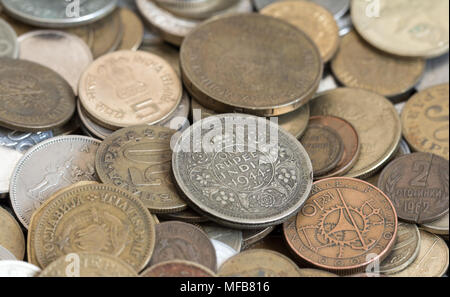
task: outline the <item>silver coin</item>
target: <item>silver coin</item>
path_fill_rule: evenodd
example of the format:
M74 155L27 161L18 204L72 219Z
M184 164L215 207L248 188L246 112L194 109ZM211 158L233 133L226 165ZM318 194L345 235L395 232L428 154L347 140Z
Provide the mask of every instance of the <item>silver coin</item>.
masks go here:
M40 143L28 151L20 160L11 177L10 194L11 203L15 213L18 218L23 225L28 228L33 212L56 191L80 181L98 181L95 169L95 155L101 141L89 137L81 136L59 136Z
M211 240L215 240L219 241L235 250L238 253L241 249L243 241L243 235L241 230L226 228L213 223L206 223L201 225L202 228Z
M0 57L2 57L17 58L19 53L19 48L17 38L17 36L14 30L7 22L0 18Z
M17 260L15 256L8 250L5 248L1 246L0 247L0 263L4 260Z
M449 53L439 57L427 60L425 72L423 77L420 82L416 86L416 90L421 91L430 87L449 82Z
M217 271L221 267L223 263L232 257L238 254L238 251L234 250L233 248L222 242L218 240L212 239L211 238L211 242L216 252L217 264Z
M45 140L53 137L52 131L48 131L33 133L14 131L0 127L0 158L1 162L0 171L0 194L9 193L10 179L15 167L20 159L26 151L35 145Z
M0 277L34 277L38 275L41 271L42 270L38 267L32 264L26 262L13 260L3 260L5 261L0 261Z
M276 124L265 119L243 114L223 114L209 117L197 122L183 133L174 146L172 165L175 178L188 203L198 212L221 224L232 228L257 229L282 223L297 212L308 197L312 184L312 167L311 162L305 150L298 140Z
M271 233L274 230L275 226L271 226L266 228L253 230L243 230L243 244L242 249L246 249L247 248L251 245L261 240Z
M102 18L112 12L116 6L118 0L85 0L75 1L69 0L65 1L45 0L1 0L1 3L8 14L17 19L28 24L48 28L60 28L75 27L84 24L92 23Z
M88 135L103 140L107 137L115 131L110 129L109 129L97 124L96 122L92 121L86 113L87 113L80 103L80 100L77 100L77 112L82 124L82 130Z
M190 99L188 93L185 91L183 91L183 95L180 103L177 108L174 112L167 120L162 123L158 124L158 125L178 131L182 132L186 130L190 125L190 121L189 123L188 117L190 110Z

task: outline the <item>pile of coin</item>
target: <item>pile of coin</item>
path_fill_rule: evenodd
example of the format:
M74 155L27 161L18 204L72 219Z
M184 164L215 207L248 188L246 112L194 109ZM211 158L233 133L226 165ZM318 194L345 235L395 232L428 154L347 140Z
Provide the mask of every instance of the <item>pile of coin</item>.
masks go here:
M0 272L0 276L43 276L241 277L445 276L449 263L449 71L449 1L359 0L138 0L134 1L96 0L84 1L0 0Z

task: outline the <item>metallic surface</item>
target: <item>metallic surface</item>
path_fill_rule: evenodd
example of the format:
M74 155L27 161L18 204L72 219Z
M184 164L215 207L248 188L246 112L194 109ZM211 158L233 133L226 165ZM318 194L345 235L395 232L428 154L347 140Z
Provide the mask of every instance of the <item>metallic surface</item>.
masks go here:
M17 39L17 35L13 28L11 27L9 23L0 18L0 57L2 57L17 58L19 54L19 48Z
M16 220L11 214L1 207L0 208L0 246L2 246L8 250L14 255L16 259L20 260L24 259L25 251L25 238L21 228L19 224Z
M169 261L160 263L152 266L144 271L139 275L142 277L215 277L216 275L213 271L206 267L194 262L179 260Z
M0 261L0 278L7 277L34 277L38 275L41 271L42 270L38 267L29 263L15 260L2 260L4 261Z

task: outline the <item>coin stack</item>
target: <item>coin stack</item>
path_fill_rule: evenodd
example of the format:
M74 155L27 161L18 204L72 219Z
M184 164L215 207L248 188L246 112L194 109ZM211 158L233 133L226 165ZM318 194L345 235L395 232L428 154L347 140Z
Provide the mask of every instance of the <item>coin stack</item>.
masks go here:
M449 39L449 2L445 0L414 1L394 0L252 0L92 0L88 1L0 0L0 272L0 276L45 277L77 276L210 277L335 277L340 276L443 277L449 267Z

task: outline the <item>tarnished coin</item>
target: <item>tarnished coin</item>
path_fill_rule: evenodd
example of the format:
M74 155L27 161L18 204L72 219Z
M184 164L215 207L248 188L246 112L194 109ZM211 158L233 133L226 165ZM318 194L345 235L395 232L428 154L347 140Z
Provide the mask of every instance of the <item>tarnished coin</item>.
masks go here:
M329 61L335 54L338 49L340 40L339 37L339 28L332 14L327 10L321 6L312 2L304 1L281 1L272 4L264 8L261 12L263 14L281 19L291 24L307 34L314 42L318 48L324 63Z
M165 261L180 260L185 260L194 262L205 266L211 270L216 272L216 265L217 261L214 247L206 234L199 228L191 224L184 223L182 222L173 221L169 222L164 222L156 225L156 243L153 255L148 265L150 267Z
M433 86L446 83L449 83L449 52L439 57L432 59L427 60L426 65L425 72L420 82L416 86L416 90L421 91Z
M300 277L338 277L338 275L326 271L315 269L302 268L301 270L300 268Z
M38 275L41 271L42 270L38 267L29 263L15 260L2 260L4 261L0 261L0 277L34 277Z
M184 84L191 95L203 105L208 108L222 112L234 111L265 116L281 115L297 109L309 101L317 89L322 76L323 66L319 51L315 45L307 35L293 26L279 19L257 14L240 14L220 18L206 22L199 26L186 37L180 51L180 59ZM204 36L215 36L213 42ZM280 44L284 44L283 51L280 51Z
M447 271L449 264L449 250L447 244L440 237L420 229L420 235L421 241L419 254L415 261L404 270L398 273L389 275L395 277L442 277Z
M417 257L419 253L421 242L419 229L416 225L399 222L398 227L397 235L397 239L393 249L391 253L386 257L380 265L379 269L381 273L387 274L391 274L402 271L410 265Z
M117 257L105 253L93 252L79 252L75 253L70 253L60 257L46 267L39 275L39 277L136 277L137 274L133 267ZM71 269L70 265L75 265L72 263L79 263L78 269L74 270Z
M378 187L391 199L395 206L399 218L405 221L420 224L432 222L446 215L449 211L449 162L441 157L427 153L413 153L399 158L390 163L381 173L378 183Z
M11 252L15 257L15 258L20 260L24 259L25 251L25 239L24 235L20 226L14 217L7 211L0 206L0 246L2 246Z
M344 148L343 140L337 132L331 128L323 125L314 120L310 120L305 133L302 137L300 141L304 147L310 158L313 167L314 179L322 176L335 169L337 165L341 160L343 154Z
M174 131L164 127L143 125L141 126L134 126L119 130L107 137L101 144L97 152L95 162L95 168L100 179L103 183L116 185L132 193L143 202L144 205L153 212L158 213L165 213L182 211L187 207L186 203L181 199L173 182L171 170L171 163L172 153L170 144Z
M425 60L418 58L403 58L385 53L373 47L365 42L357 33L353 31L342 38L342 40L339 51L332 61L331 66L333 72L335 76L344 86L364 89L389 97L395 97L404 94L415 86L422 76L425 69Z
M256 229L278 224L288 219L303 205L312 185L312 165L305 150L298 140L275 124L264 119L242 114L225 114L207 118L196 123L183 133L175 144L172 165L177 184L186 196L189 202L197 211L220 224L241 229Z
M184 210L176 213L171 213L161 214L161 219L170 220L174 220L181 221L189 223L200 223L210 221L205 217L201 215L189 208L188 208Z
M65 187L80 181L93 181L97 180L94 163L96 151L100 143L100 141L84 136L62 136L49 139L36 145L25 154L18 163L11 177L10 196L11 202L17 217L24 226L28 228L32 214L48 198L58 190Z
M160 263L153 266L147 269L139 275L142 277L215 277L216 274L208 268L197 263L188 261L174 260Z
M238 254L238 251L226 244L221 241L213 239L211 239L211 243L213 244L216 254L217 264L217 269L219 269L225 261L226 261L237 254Z
M241 250L243 239L242 231L240 230L227 228L213 223L208 223L200 225L211 240L216 240L221 242L227 245L233 249L237 252Z
M1 3L5 11L15 18L25 23L41 27L58 28L72 27L94 22L99 19L112 12L116 5L117 0L100 0L76 1L69 3L66 1L42 0L2 0Z
M15 130L35 132L49 130L63 125L70 120L75 111L75 100L73 91L70 86L62 77L52 70L48 68L32 62L5 58L0 58L0 126Z
M76 36L62 31L48 30L37 30L24 34L19 37L20 51L20 59L26 60L38 63L51 69L62 76L72 87L76 95L78 92L78 83L81 76L85 69L92 63L93 59L92 54L89 48L83 40Z
M251 245L263 239L267 236L273 231L275 227L274 226L270 226L262 229L248 230L244 230L242 231L243 237L243 244L242 249L245 249Z
M387 0L381 0L374 2L363 0L352 0L351 13L354 26L364 39L376 47L386 52L400 56L417 57L425 57L429 58L439 56L449 51L449 0L432 0L428 1L416 0L399 0L395 1Z
M17 260L17 258L7 249L2 246L0 246L0 263L4 260Z
M108 128L114 129L142 124L156 124L165 120L175 111L182 98L182 88L180 80L170 65L160 57L150 53L141 51L119 51L102 56L93 62L84 73L80 81L79 92L81 103L93 120Z
M391 159L398 147L401 137L401 122L398 114L393 105L386 98L374 93L360 89L346 88L340 88L323 93L319 95L310 103L311 115L330 115L342 118L352 124L358 133L359 138L361 145L361 151L358 160L346 176L363 178L372 175Z
M397 232L397 217L395 209L388 197L377 188L361 180L349 178L332 178L319 181L314 184L310 196L297 216L283 225L284 235L290 248L303 260L320 268L342 274L352 274L363 270L366 266L375 261L382 261L389 253L394 246Z
M449 214L446 214L446 215L439 219L435 221L429 223L423 224L420 227L431 233L438 234L436 235L448 236L449 234Z
M40 267L46 267L60 256L71 253L86 252L102 252L120 258L130 265L137 271L142 270L148 262L152 254L155 244L155 223L151 215L140 201L129 193L115 186L99 184L90 184L76 187L62 193L46 203L38 212L29 233L29 245L34 251L36 260ZM63 215L59 212L62 206L65 210ZM58 216L57 222L53 219Z
M120 50L137 50L141 44L143 39L144 33L144 26L142 22L138 16L134 12L129 9L125 8L120 8L119 12L121 20L123 27L123 34L121 42L118 48Z
M222 277L297 277L301 276L299 267L291 260L285 256L276 252L262 249L256 249L243 252L226 261L219 270L218 275Z
M17 58L19 53L19 49L16 32L14 30L8 23L1 18L0 19L0 57L2 57Z
M404 108L401 116L403 127L403 135L414 151L433 153L448 160L449 158L449 83L428 88L422 91L413 96L407 103Z

